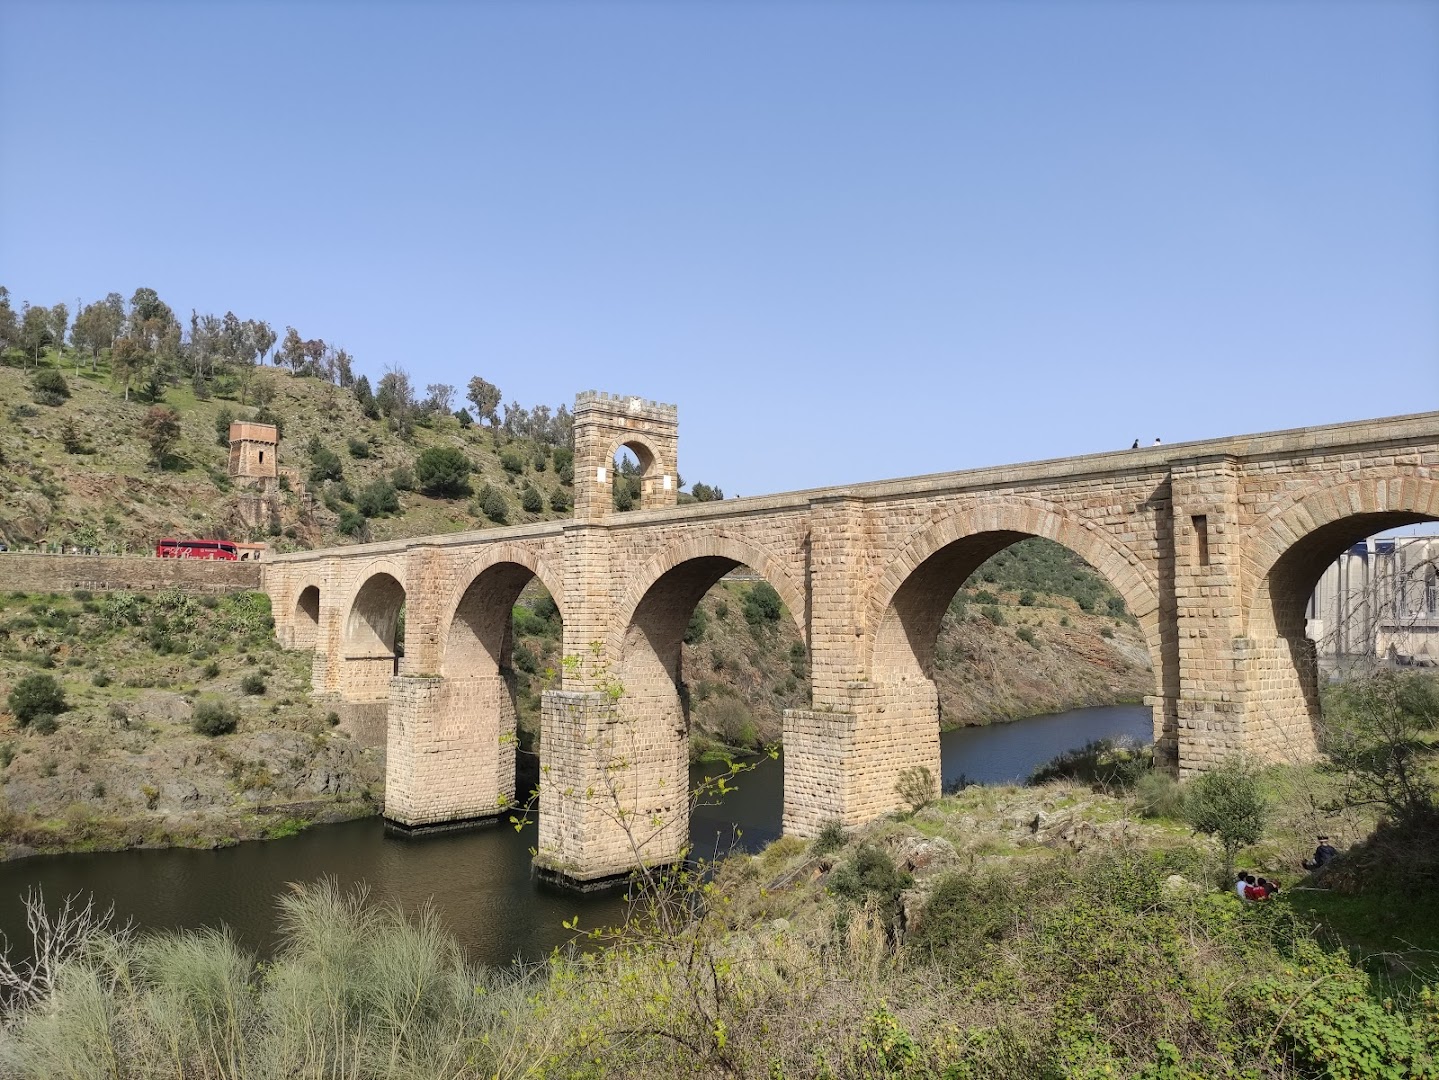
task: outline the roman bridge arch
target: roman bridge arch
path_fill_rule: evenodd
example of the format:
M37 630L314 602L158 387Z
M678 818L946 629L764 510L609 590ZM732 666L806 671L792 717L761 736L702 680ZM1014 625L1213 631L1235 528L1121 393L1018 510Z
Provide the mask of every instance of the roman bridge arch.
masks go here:
M1155 671L1154 721L1160 759L1179 774L1195 773L1237 754L1264 760L1312 754L1313 689L1302 625L1302 600L1324 564L1349 542L1390 526L1439 517L1439 413L1119 451L1074 458L703 504L673 505L661 480L639 511L615 514L606 480L616 445L647 444L660 470L675 470L675 409L637 398L587 394L576 403L574 518L276 557L262 565L282 643L314 647L314 690L371 702L387 711L387 818L411 826L493 816L510 797L513 701L506 684L510 610L525 582L540 578L563 612L563 652L581 661L542 697L541 867L572 884L602 880L634 863L676 857L683 841L673 821L683 802L683 678L676 644L700 595L732 566L747 565L777 590L808 644L812 701L785 714L785 831L810 836L831 818L853 825L898 808L895 775L916 763L936 767L937 704L930 675L935 631L954 590L983 559L1025 536L1043 536L1073 550L1110 581L1142 628ZM660 820L642 854L616 848L613 817L619 809ZM600 806L596 800L619 766L634 806ZM405 602L406 651L396 672L390 616ZM634 744L618 755L610 735L626 723L636 731Z
M1318 667L1315 644L1307 635L1305 608L1323 572L1345 549L1378 532L1439 519L1439 484L1432 472L1416 465L1379 478L1339 482L1322 490L1297 493L1268 512L1256 525L1254 540L1246 554L1243 601L1245 646L1252 668L1245 713L1255 729L1244 742L1254 756L1271 761L1308 760L1316 754L1315 735L1320 713Z

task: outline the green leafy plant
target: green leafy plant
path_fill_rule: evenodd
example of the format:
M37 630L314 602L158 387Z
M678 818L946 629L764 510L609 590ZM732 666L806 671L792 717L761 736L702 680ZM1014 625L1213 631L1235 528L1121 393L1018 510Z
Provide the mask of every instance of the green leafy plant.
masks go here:
M53 716L68 711L69 707L62 688L54 677L46 674L32 674L20 679L8 695L7 701L9 709L16 721L23 729L42 716Z
M1237 759L1230 759L1219 766L1201 774L1189 783L1185 794L1184 819L1197 831L1211 835L1218 839L1224 850L1224 880L1232 878L1234 856L1240 847L1259 842L1270 813L1258 776Z

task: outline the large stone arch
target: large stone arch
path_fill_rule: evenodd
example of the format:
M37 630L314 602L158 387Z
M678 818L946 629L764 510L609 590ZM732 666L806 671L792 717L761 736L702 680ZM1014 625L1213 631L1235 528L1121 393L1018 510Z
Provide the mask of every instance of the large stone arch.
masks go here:
M956 587L990 556L1025 538L1042 537L1062 545L1088 562L1124 598L1127 608L1141 626L1158 684L1163 662L1160 608L1154 574L1140 559L1094 525L1065 512L1062 507L1036 499L1022 498L984 503L960 509L913 533L900 549L870 595L867 667L875 681L884 682L886 672L903 680L929 678L933 646L953 592L942 594L951 582Z
M710 569L716 569L721 561L730 563L694 597L696 602L721 577L736 566L743 565L750 567L775 589L794 620L802 638L808 642L808 606L804 591L796 585L779 558L760 546L718 530L712 533L688 538L664 549L652 557L634 573L616 608L617 616L609 638L610 655L616 657L622 654L626 636L640 606L656 584L686 563L713 560Z
M1300 492L1273 509L1251 528L1252 540L1246 545L1244 564L1245 628L1252 635L1303 629L1303 606L1326 567L1347 547L1377 532L1439 518L1439 482L1410 469L1399 475L1375 480L1357 480ZM1297 614L1294 610L1294 596L1302 592Z
M503 543L487 549L464 564L456 575L457 583L440 608L438 652L441 674L451 677L482 673L465 666L483 656L493 660L496 670L508 659L509 630L513 603L530 579L538 579L550 594L564 618L565 606L562 576L542 558L523 545Z
M1324 570L1349 546L1377 532L1439 518L1439 483L1412 471L1376 480L1356 480L1301 492L1272 510L1255 526L1245 552L1242 597L1247 667L1246 712L1250 752L1264 760L1303 761L1316 753L1316 726L1320 718L1319 675L1315 643L1307 637L1305 607Z

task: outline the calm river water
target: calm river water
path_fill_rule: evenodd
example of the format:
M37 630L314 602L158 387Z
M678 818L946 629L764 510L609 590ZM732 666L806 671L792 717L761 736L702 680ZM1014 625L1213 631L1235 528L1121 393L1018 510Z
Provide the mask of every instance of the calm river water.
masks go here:
M266 951L274 945L275 899L289 883L331 876L346 886L366 882L374 897L413 908L432 899L446 923L476 960L494 964L541 957L571 937L560 922L578 914L583 927L615 920L624 902L616 896L583 897L544 888L531 875L529 849L536 842L533 824L520 833L507 826L415 839L388 838L377 818L315 828L292 838L243 844L216 852L173 849L40 857L0 864L0 928L15 945L27 941L20 898L32 887L41 887L51 905L67 895L93 893L101 905L113 904L118 915L146 929L228 925L245 946ZM1034 717L990 727L962 729L942 734L942 769L945 781L1000 783L1023 779L1038 764L1097 737L1123 735L1146 742L1152 737L1150 709L1143 706L1111 706ZM740 778L739 787L721 806L701 807L692 820L692 836L700 853L729 850L732 841L751 850L779 836L782 804L783 761L766 761Z

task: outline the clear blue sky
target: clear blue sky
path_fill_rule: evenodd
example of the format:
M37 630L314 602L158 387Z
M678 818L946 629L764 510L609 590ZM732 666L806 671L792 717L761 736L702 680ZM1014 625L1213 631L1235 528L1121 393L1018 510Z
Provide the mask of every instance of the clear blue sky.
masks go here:
M348 347L365 373L403 364L419 386L483 374L521 404L568 402L585 388L644 395L680 406L682 473L744 495L1127 447L1133 439L1173 441L1439 408L1439 3L987 3L36 3L0 0L0 279L18 299L48 304L152 285L180 313L229 310Z

